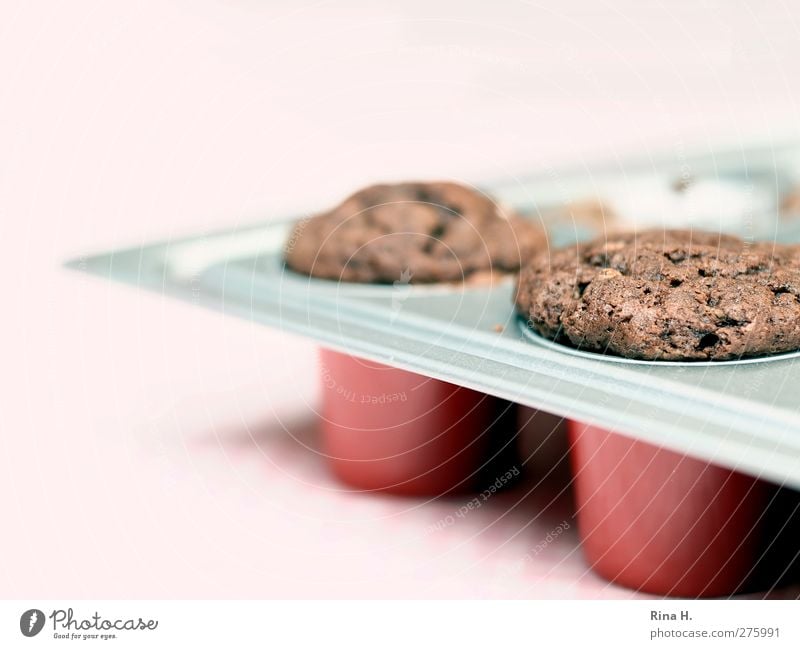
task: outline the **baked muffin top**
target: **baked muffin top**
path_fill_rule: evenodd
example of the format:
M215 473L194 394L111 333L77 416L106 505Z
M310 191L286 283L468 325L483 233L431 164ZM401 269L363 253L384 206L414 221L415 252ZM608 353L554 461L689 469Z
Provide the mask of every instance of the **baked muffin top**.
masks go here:
M287 242L284 255L287 266L296 271L316 277L355 282L390 283L397 281L420 283L462 281L479 272L516 272L524 260L546 245L545 233L538 224L502 209L487 196L460 184L449 182L409 182L374 185L357 192L329 211L297 223Z
M648 360L725 360L800 350L800 249L796 246L747 242L733 236L686 230L654 230L641 233L614 234L583 244L537 255L521 271L516 294L516 304L531 328L545 337L586 350Z

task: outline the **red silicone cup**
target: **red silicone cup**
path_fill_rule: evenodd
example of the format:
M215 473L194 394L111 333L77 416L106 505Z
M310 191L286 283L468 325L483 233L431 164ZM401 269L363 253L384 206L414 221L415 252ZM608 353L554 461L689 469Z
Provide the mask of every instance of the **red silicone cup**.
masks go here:
M343 483L361 490L380 491L401 494L430 496L470 490L478 484L486 464L490 461L492 428L502 417L502 406L508 407L507 402L459 386L328 350L321 350L323 448L332 471Z
M649 593L681 597L726 596L747 588L759 558L764 509L768 495L768 485L758 479L596 427L570 421L568 425L579 531L585 556L593 569L609 581Z

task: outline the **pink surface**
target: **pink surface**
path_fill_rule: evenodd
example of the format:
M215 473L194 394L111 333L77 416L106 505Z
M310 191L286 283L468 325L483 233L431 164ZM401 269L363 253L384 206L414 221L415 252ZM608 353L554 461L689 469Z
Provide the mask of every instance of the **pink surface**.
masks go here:
M315 351L311 343L137 291L60 270L69 255L318 207L373 179L438 176L477 180L545 170L563 160L685 146L720 133L734 139L798 124L793 77L798 7L783 2L731 11L726 3L674 3L654 9L632 0L604 10L594 3L566 2L551 11L524 3L465 7L463 2L322 3L172 2L6 3L0 10L0 217L3 311L0 344L0 597L45 597L632 597L588 573L576 547L574 526L537 550L570 511L566 500L535 517L552 495L544 488L517 503L526 490L500 495L451 525L440 525L464 503L459 499L431 502L349 494L333 482L313 449L317 389Z

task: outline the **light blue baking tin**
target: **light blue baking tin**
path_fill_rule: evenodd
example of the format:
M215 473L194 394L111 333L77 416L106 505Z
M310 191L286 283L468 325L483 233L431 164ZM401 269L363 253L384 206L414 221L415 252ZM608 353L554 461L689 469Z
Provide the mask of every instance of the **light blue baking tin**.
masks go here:
M538 338L520 325L512 304L513 281L500 281L491 286L416 286L399 282L385 286L364 286L307 278L285 269L280 254L293 222L286 220L77 258L68 266L311 338L324 346L475 389L516 402L594 424L703 459L800 488L800 360L795 353L753 362L698 363L636 362L572 350ZM644 187L666 187L687 176L707 183L701 197L715 196L714 180L723 182L718 195L728 200L716 226L751 239L800 241L798 222L776 218L778 201L800 178L800 148L768 146L634 160L555 171L546 170L534 177L484 185L489 192L548 226L551 245L562 245L592 236L600 225L570 219L570 208L588 197L606 201L630 183L632 196ZM647 202L649 226L668 216L677 204L670 198L660 216L657 202ZM709 228L707 205L695 221L689 205L682 205L681 218L693 225ZM754 196L748 213L747 195Z

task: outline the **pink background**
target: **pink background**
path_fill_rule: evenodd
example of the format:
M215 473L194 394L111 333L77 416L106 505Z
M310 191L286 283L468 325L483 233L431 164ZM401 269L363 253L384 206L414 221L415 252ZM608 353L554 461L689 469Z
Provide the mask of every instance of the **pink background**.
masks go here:
M796 51L800 6L787 2L563 2L552 3L376 2L259 2L255 0L167 0L120 3L78 1L4 3L0 9L0 234L2 241L3 336L0 340L0 596L17 598L322 597L632 597L587 573L571 530L529 561L530 552L569 512L567 500L530 525L531 516L549 497L545 490L512 508L520 494L498 496L476 512L435 533L428 528L461 506L459 499L429 502L347 494L328 477L321 458L298 443L315 444L314 412L318 399L314 344L146 293L63 271L58 265L71 255L317 208L374 179L444 176L474 181L505 177L573 161L760 136L769 141L797 133Z

